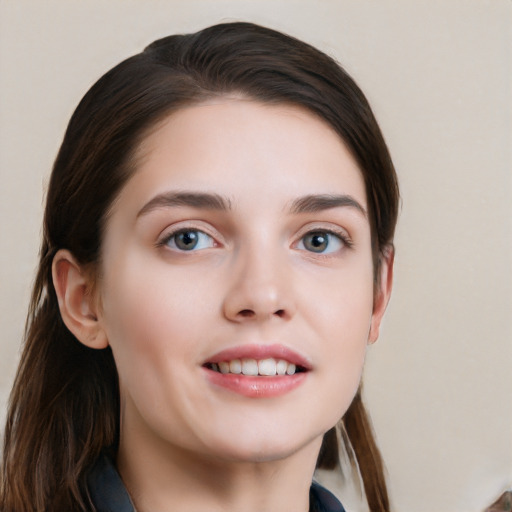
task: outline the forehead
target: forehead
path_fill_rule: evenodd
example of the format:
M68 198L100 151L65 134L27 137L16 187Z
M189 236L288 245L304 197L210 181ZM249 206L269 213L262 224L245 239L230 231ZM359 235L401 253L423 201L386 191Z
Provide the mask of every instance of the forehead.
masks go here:
M304 108L290 105L270 105L243 98L222 98L183 108L171 114L152 129L143 140L138 149L136 171L121 195L131 190L142 196L165 192L169 188L186 190L200 188L206 191L219 192L228 197L243 192L252 191L254 195L272 196L271 191L278 190L292 197L308 194L347 193L355 195L366 208L365 188L361 171L340 137L326 122Z

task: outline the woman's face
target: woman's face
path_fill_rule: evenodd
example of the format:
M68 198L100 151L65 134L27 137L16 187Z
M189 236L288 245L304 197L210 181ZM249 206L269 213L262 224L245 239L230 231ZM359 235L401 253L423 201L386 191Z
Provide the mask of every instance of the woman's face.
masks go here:
M309 112L292 106L269 106L253 101L229 98L186 108L171 115L148 136L139 151L138 168L117 199L106 227L99 291L102 305L100 322L111 346L119 373L122 403L121 435L162 446L170 446L231 461L275 460L320 442L322 436L346 411L359 385L367 343L376 339L387 296L376 300L384 305L375 309L370 231L364 183L356 163L333 130Z

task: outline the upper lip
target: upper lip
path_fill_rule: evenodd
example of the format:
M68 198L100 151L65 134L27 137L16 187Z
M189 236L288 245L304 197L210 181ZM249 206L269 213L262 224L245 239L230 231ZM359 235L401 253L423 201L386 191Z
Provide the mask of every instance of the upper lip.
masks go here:
M290 348L280 344L244 344L222 350L216 353L205 361L205 364L212 363L216 363L238 359L252 359L259 360L271 358L278 360L284 360L306 370L311 370L313 365L302 355Z

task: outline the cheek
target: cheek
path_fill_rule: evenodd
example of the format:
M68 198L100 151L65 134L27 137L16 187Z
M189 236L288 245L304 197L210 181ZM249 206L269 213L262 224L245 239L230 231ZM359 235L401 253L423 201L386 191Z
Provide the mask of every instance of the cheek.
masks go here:
M352 268L351 272L341 272L316 290L321 292L309 296L310 306L307 311L309 324L313 325L320 339L318 343L322 348L322 356L318 363L319 378L325 378L326 403L331 404L332 418L335 423L346 412L359 386L365 358L373 306L373 278L366 265L359 268Z
M132 255L116 260L115 268L107 269L103 298L104 322L118 371L123 403L123 423L134 425L150 425L165 438L173 424L174 436L185 443L190 419L194 417L195 405L203 398L198 395L197 374L200 370L201 356L201 342L211 327L212 297L207 295L211 284L205 281L193 282L194 277L182 269L178 271L170 266Z
M103 296L103 305L105 325L110 344L114 353L121 379L126 374L132 382L135 375L140 379L139 383L168 374L164 369L170 365L174 366L172 377L179 375L184 362L193 363L197 356L195 342L200 336L204 323L208 322L207 313L212 309L207 306L208 299L207 291L191 278L186 272L174 270L167 264L144 260L136 254L121 260L117 259L115 268L108 269Z
M327 342L333 344L332 349L360 345L366 346L373 309L373 279L370 262L362 261L357 264L318 276L318 279L313 279L309 286L302 286L305 292L302 300L309 305L303 309L309 323L314 324Z

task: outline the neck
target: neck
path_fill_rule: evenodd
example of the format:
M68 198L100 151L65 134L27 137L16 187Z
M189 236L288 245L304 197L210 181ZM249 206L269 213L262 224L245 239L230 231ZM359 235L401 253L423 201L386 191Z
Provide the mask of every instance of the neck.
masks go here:
M286 510L305 512L309 511L309 490L321 440L317 439L285 458L261 462L244 462L225 460L218 456L208 456L191 452L164 442L146 442L142 439L133 439L122 435L117 462L118 469L129 492L138 512L167 512L178 510L185 512L195 512L200 509L214 512L233 510L279 512Z

